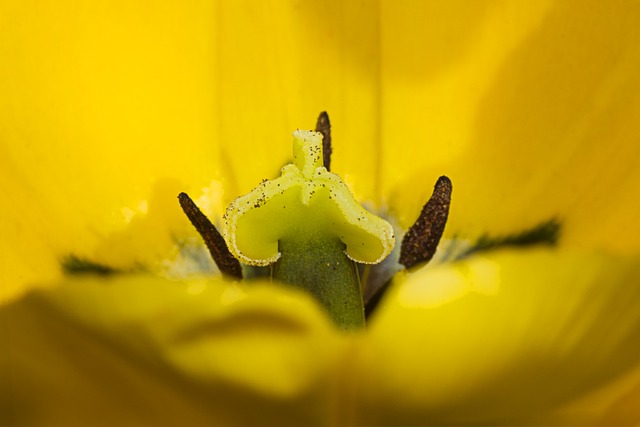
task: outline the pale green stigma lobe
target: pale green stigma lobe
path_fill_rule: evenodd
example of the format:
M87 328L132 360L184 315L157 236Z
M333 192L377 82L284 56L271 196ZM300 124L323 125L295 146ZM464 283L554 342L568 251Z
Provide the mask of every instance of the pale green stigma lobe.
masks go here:
M319 132L300 130L296 130L293 134L294 138L293 147L293 163L297 168L305 179L312 180L315 170L323 166L322 155L322 136Z
M350 259L360 263L374 264L382 261L393 249L395 242L392 226L384 220L366 211L354 198L347 187L338 176L323 168L322 136L319 132L297 130L293 135L293 163L283 167L280 178L265 181L249 193L234 200L228 208L223 219L222 233L233 255L245 264L262 266L272 264L280 258L279 241L291 239L299 240L306 237L310 240L337 238L345 245L344 252Z

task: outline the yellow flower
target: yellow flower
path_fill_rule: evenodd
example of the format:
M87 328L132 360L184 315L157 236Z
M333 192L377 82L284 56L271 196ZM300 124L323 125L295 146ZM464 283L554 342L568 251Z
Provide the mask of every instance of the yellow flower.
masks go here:
M639 240L640 148L636 123L640 117L640 5L626 1L508 2L195 2L165 6L149 1L4 2L0 6L0 194L4 203L0 215L1 299L0 332L0 425L194 425L631 424L640 422L640 318L637 307L640 285ZM512 248L478 254L458 263L433 265L398 277L366 331L349 335L338 332L308 296L267 284L240 285L190 274L184 255L196 240L175 199L180 190L192 193L211 218L219 218L229 202L272 175L288 160L292 129L311 126L317 113L325 108L333 115L335 148L332 166L359 198L391 213L405 229L414 220L438 175L446 173L456 185L446 237L467 240L516 233L555 217L563 224L558 247ZM137 274L63 277L61 260L71 255ZM175 280L177 264L184 279Z

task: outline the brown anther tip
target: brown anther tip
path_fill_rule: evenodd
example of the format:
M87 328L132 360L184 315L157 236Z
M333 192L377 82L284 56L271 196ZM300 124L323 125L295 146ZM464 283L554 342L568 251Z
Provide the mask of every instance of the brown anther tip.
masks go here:
M444 175L439 177L434 187L434 192L439 190L437 189L443 190L447 190L449 199L452 191L452 183L450 179L446 176Z
M230 252L222 236L211 222L200 210L190 197L186 193L182 192L178 195L179 202L184 212L203 239L212 257L222 274L239 279L243 277L240 263Z
M432 196L424 206L418 218L414 224L407 232L402 242L399 262L407 268L410 268L418 264L431 260L436 251L438 245L444 231L447 220L451 198L452 190L452 184L450 179L445 176L440 176L436 182Z
M315 130L323 135L323 166L330 172L330 166L332 150L331 141L331 127L328 114L326 111L322 111L318 117Z

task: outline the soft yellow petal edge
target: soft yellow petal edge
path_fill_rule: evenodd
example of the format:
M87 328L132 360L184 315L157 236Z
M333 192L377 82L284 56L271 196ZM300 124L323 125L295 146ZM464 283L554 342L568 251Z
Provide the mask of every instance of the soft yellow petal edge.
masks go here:
M455 264L419 270L396 283L370 328L370 339L355 362L359 371L362 424L484 423L489 424L540 422L547 424L562 421L557 415L568 402L590 394L638 366L640 318L636 303L640 298L640 265L638 257L619 257L596 252L579 252L534 249L518 251L503 251L477 256ZM605 413L583 415L601 419Z
M248 286L239 286L218 280L175 282L148 276L123 276L107 280L91 277L69 280L52 290L31 293L20 301L2 308L2 342L9 344L8 352L3 352L3 365L10 369L10 376L0 375L3 382L0 407L10 408L15 425L171 425L186 423L190 425L239 425L256 424L277 425L314 424L331 415L331 372L344 344L342 337L310 298L297 292L266 284L254 283Z

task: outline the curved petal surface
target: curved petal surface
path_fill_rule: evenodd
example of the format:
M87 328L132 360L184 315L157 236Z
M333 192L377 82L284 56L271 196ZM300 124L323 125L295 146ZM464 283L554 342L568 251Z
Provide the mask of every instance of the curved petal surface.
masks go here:
M362 373L357 381L361 407L361 424L509 424L606 423L607 404L623 393L618 389L596 405L583 407L568 418L561 418L562 410L575 400L589 395L639 366L640 313L636 308L640 295L640 268L637 257L619 258L599 253L533 249L520 251L503 251L477 256L449 265L422 269L397 282L389 299L371 325L369 338L354 366ZM640 421L640 413L635 411L626 419L627 423Z
M328 109L335 120L334 137L342 143L336 149L335 169L368 200L374 197L376 182L378 91L377 9L351 2L332 1L320 4L285 1L272 3L187 1L164 6L152 1L87 2L76 0L41 2L29 1L0 3L0 25L3 29L0 52L4 64L0 76L0 195L8 207L0 212L0 254L3 260L1 299L21 293L26 283L43 283L60 275L60 258L72 254L127 269L140 265L150 268L175 253L174 236L184 234L189 225L181 216L175 197L179 191L189 192L210 215L220 218L226 204L267 176L271 178L288 159L290 134L296 127L311 127L318 112Z
M0 396L4 424L62 426L93 425L326 425L335 414L330 391L335 380L333 372L345 345L326 317L309 298L296 292L257 283L241 286L219 280L176 282L145 276L124 276L107 280L90 277L67 281L53 290L33 292L18 302L2 308L3 342L10 344L8 353L3 351Z
M6 205L1 214L2 234L0 253L7 262L2 270L3 295L17 294L24 283L45 281L58 276L60 258L72 254L126 267L153 259L156 251L165 256L174 248L171 237L179 210L175 203L176 191L206 187L217 175L219 155L215 149L214 104L211 94L214 81L213 29L210 22L211 4L187 1L180 9L149 2L88 2L71 0L62 2L1 2L0 25L3 29L0 52L4 66L0 74L0 196ZM121 257L98 247L111 237L137 245L138 253L120 242ZM145 217L149 210L157 210L145 226L130 223L133 218ZM207 159L196 163L194 158Z
M574 247L605 247L619 251L635 251L639 248L640 232L635 219L640 213L640 149L636 124L640 118L640 80L637 70L640 65L640 4L616 0L605 5L597 1L532 2L477 2L473 8L463 8L458 2L405 2L398 7L392 2L382 10L382 85L383 175L384 188L392 193L389 203L406 227L414 220L438 175L445 174L452 179L455 189L447 233L474 237L487 232L499 234L512 233L555 217L564 224L561 244Z

